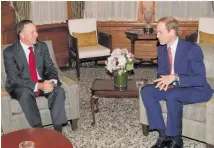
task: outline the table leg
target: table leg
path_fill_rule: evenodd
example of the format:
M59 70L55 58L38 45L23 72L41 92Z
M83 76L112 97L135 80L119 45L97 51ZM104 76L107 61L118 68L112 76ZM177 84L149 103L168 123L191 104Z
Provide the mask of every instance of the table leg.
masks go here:
M134 56L135 54L135 40L132 40L131 38L131 52Z
M94 105L95 99L93 95L92 94L90 101L91 110L92 116L93 121L92 121L91 125L94 126L95 124L95 114Z
M96 97L94 101L95 101L96 107L95 113L98 113L99 111L98 104L99 106L98 101L98 97Z

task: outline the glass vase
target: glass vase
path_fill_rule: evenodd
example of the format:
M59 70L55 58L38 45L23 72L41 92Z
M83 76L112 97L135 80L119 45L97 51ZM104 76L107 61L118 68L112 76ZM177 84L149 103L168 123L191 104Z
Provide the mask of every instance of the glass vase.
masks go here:
M118 90L122 91L127 90L128 78L128 73L127 72L120 74L115 72L114 75L114 86L116 90Z

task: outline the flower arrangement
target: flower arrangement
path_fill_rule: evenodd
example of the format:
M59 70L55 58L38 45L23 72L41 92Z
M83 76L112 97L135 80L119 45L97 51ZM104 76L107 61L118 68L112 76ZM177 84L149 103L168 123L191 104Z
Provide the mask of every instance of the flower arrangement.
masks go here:
M106 69L111 73L115 73L115 72L120 75L127 72L127 71L131 71L132 70L134 66L133 67L134 63L134 55L130 53L129 54L127 49L122 49L116 48L118 49L113 50L113 53L112 51L110 58L109 56L106 62L105 61L106 67Z

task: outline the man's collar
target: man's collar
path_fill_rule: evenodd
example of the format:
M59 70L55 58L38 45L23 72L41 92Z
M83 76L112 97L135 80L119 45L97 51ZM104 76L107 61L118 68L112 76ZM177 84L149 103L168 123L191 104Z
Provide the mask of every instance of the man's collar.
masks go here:
M172 50L176 49L177 48L178 40L179 42L179 38L178 35L175 41L174 41L170 47ZM167 45L167 50L169 48Z
M20 42L21 46L25 49L29 49L27 48L32 47L34 46L29 46L25 44L20 40Z

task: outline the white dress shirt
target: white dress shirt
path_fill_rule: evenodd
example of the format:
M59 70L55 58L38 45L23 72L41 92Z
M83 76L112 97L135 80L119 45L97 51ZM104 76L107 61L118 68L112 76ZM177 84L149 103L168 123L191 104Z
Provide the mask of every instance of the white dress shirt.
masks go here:
M174 74L174 61L177 47L179 38L177 37L173 44L170 46L171 50L172 56L172 67L171 74ZM167 46L167 48L168 50L169 46Z
M29 66L29 58L30 50L27 48L32 47L34 46L28 46L23 43L20 41L20 43L25 53L28 64ZM38 90L38 82L37 82L34 89L34 92L37 92ZM36 67L37 76L40 81L41 79L41 78L38 73L37 69ZM34 52L34 47L33 50Z
M29 47L33 47L33 50L34 52L34 48L35 47L26 45L20 41L20 43L23 49L26 56L26 58L29 66L29 58L30 50L28 49ZM38 82L37 82L34 89L34 92L37 92L38 90ZM39 76L39 72L38 74L37 67L36 69L38 80L41 80L41 77ZM53 80L56 85L57 85L57 80L53 79L51 79L52 82Z

